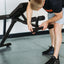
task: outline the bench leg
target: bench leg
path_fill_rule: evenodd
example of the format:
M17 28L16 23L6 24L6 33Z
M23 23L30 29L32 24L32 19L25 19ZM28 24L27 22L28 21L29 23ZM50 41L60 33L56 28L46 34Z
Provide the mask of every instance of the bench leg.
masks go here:
M11 24L8 29L7 31L2 39L2 41L0 43L0 47L7 46L8 48L11 44L12 43L8 43L4 44L4 43L8 36L11 30L16 22L15 20L12 20Z

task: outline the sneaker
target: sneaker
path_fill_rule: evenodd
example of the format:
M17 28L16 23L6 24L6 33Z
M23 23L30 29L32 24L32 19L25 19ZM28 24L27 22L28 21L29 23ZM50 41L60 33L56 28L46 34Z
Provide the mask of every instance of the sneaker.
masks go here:
M45 50L47 51L42 52L42 55L53 55L54 51L54 47L50 46L49 49Z
M55 56L53 56L49 59L51 60L49 60L44 64L60 64L59 56L57 60Z

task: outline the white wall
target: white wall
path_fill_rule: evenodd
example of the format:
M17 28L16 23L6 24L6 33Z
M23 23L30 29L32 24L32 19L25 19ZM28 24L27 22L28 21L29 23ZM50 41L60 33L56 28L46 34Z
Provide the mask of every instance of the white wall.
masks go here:
M0 0L0 15L4 15L5 13L5 1L4 0ZM0 20L0 35L4 34L3 33L3 20Z

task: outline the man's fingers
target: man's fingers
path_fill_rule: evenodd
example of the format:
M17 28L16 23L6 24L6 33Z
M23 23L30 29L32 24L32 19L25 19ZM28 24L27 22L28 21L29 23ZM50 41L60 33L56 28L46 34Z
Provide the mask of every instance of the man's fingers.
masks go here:
M33 29L31 27L30 31L33 32Z
M32 27L28 27L28 28L32 33L33 31Z
M42 25L38 26L41 27L42 27Z
M43 30L47 29L47 27L44 27Z
M35 32L31 33L33 34L37 33Z

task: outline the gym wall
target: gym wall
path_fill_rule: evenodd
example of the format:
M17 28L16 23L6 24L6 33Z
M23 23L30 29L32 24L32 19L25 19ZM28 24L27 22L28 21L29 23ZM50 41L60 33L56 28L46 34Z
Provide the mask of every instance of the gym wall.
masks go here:
M27 0L0 0L0 15L9 14L20 4L18 3L27 2L29 1ZM10 33L11 34L19 33L23 33L30 32L28 29L27 25L23 24L19 22L17 22ZM33 11L33 16L31 17L37 16L35 17L44 15L45 16L45 20L39 22L39 24L40 24L48 19L47 12L43 9L38 10L40 11ZM0 35L4 34L3 33L3 20L0 20ZM6 30L7 30L11 22L11 19L9 19L8 21L7 19L6 26ZM26 17L26 12L24 14ZM20 18L22 18L21 16ZM46 29L45 31L47 31Z
M5 13L5 1L4 0L0 0L0 15L4 15ZM3 35L3 20L0 20L0 35Z

